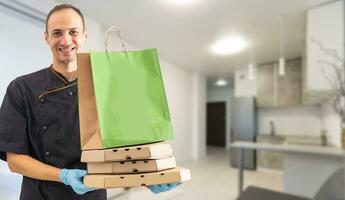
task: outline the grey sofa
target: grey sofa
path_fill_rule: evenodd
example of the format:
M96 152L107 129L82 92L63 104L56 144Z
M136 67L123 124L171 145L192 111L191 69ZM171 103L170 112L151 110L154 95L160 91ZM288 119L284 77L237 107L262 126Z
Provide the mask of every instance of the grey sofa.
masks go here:
M345 200L344 174L345 168L340 168L330 176L327 180L322 186L317 193L313 199L311 199L290 194L277 192L266 189L251 186L246 189L240 196L237 200Z

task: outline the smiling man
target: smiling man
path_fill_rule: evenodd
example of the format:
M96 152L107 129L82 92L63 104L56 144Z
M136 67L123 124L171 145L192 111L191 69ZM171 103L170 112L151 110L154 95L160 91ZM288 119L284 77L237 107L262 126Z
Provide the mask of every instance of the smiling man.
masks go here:
M26 75L17 78L9 84L0 111L0 159L7 161L10 171L24 175L21 190L20 200L106 200L106 190L95 190L88 188L82 183L82 179L87 173L85 164L80 162L81 151L78 109L76 53L80 50L87 37L84 18L80 10L70 5L63 4L55 7L47 14L46 23L45 41L50 47L53 59L52 65L39 71ZM177 183L147 186L154 193L164 192L176 187Z
M45 40L50 47L53 59L52 65L39 71L15 79L9 85L0 110L0 159L7 160L10 170L23 175L23 179L20 200L73 200L77 199L106 200L106 190L92 190L84 186L81 178L86 175L86 165L80 162L81 149L80 148L79 129L76 64L76 52L80 50L87 36L84 19L80 10L70 5L58 5L47 14Z

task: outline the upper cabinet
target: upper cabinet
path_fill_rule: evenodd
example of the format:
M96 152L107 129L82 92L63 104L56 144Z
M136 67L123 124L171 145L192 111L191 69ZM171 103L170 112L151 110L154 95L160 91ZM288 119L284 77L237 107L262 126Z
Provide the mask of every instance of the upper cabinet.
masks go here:
M260 107L271 107L276 105L275 100L275 92L276 82L275 80L276 76L275 63L271 62L271 63L262 64L258 66L257 71L257 106Z
M334 63L334 59L322 50L319 44L321 44L323 48L336 52L339 57L344 58L344 5L343 1L336 1L308 10L307 15L307 24L306 47L306 54L304 58L303 71L304 82L303 85L303 102L307 104L318 104L323 102L331 96L332 88L327 78L332 76L333 71L331 67L323 63L324 62Z
M302 63L301 59L295 59L291 60L286 61L285 74L284 76L277 76L277 106L292 106L301 105L302 101Z
M295 59L291 59L286 61L285 66L285 75L282 76L278 75L277 62L273 62L259 65L257 69L257 103L258 107L273 107L294 106L301 105L302 99L302 74L301 70L302 60L299 58Z

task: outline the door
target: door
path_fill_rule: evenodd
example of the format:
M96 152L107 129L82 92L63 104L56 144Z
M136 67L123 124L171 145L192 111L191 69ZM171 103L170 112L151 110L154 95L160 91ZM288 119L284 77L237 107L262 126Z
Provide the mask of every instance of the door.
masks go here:
M213 103L207 103L207 145L225 147L226 139L225 141L226 135L226 119L225 121L226 115L226 103L224 102L217 102Z

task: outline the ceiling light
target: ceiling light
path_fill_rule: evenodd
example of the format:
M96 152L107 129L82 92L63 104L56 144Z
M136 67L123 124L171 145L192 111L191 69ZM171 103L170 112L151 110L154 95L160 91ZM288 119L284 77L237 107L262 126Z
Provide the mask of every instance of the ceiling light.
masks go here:
M281 15L280 20L280 56L279 63L278 72L280 76L284 76L285 74L285 66L284 49L284 30L283 17L285 16Z
M284 57L282 57L279 59L279 63L278 72L280 76L284 76L285 74L285 61Z
M239 37L235 37L237 38L228 38L217 41L211 48L211 51L215 53L216 54L222 55L233 54L238 52L244 49L249 44L245 40Z
M255 75L255 64L251 62L248 67L248 78L249 80L253 80L255 77L254 73Z
M196 0L166 0L172 3L180 5L189 4L195 1Z
M255 78L254 75L255 67L256 67L253 61L253 43L254 39L253 38L253 34L254 24L252 24L251 29L251 43L249 49L249 56L250 62L248 68L248 76L249 80L253 80Z
M224 86L228 84L228 82L226 80L222 79L218 79L215 83L216 86Z

